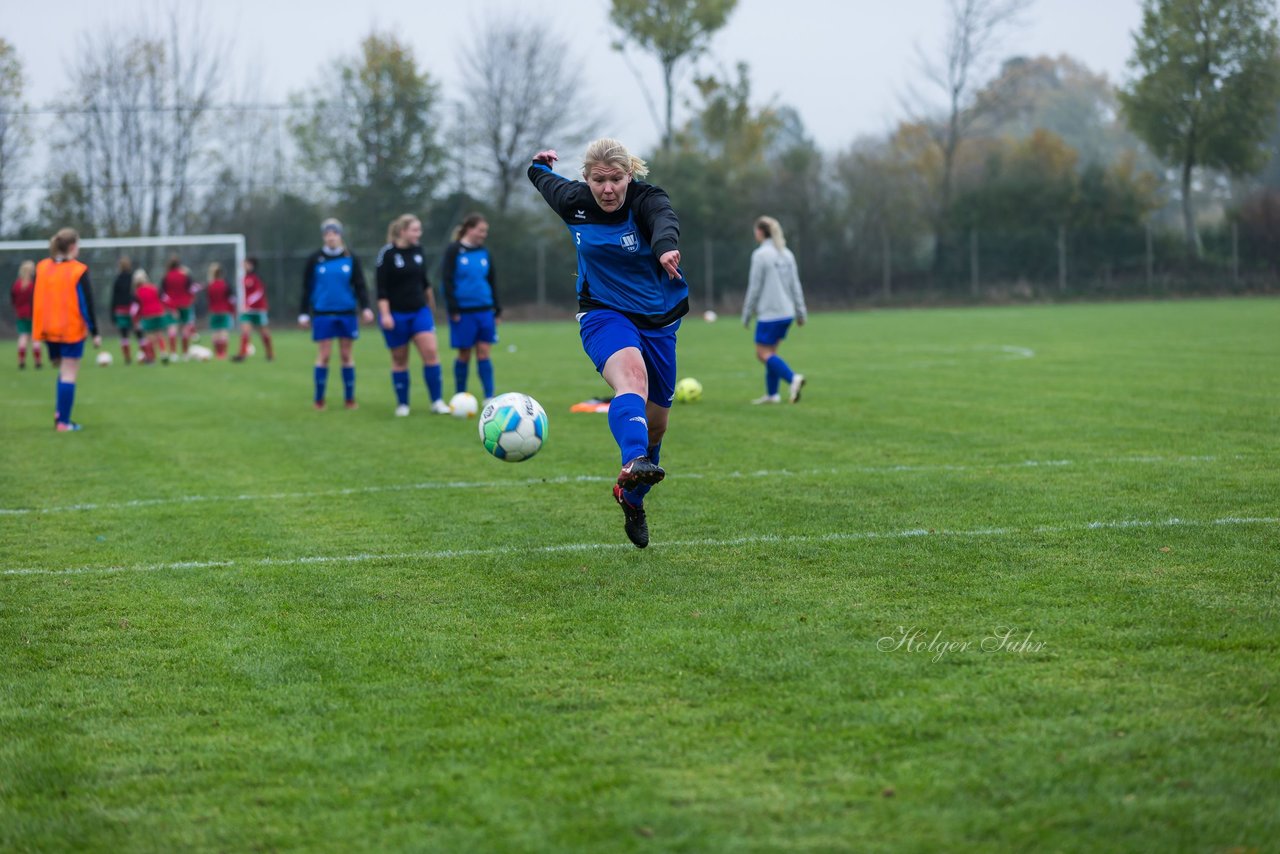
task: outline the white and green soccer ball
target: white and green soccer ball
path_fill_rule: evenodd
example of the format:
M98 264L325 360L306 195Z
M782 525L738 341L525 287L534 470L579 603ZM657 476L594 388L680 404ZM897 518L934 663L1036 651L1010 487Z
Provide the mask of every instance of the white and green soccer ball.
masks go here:
M679 403L690 403L695 402L701 398L703 390L701 383L697 380L691 377L687 377L679 380L675 385L674 396L675 401Z
M493 397L484 407L480 414L478 426L480 438L486 450L496 458L509 462L518 462L529 459L540 450L546 439L548 424L547 416L541 405L534 399L522 393L510 392Z

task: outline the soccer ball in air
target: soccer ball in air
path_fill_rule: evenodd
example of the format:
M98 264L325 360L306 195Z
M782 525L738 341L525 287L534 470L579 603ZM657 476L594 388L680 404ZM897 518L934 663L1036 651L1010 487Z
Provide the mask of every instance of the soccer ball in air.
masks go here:
M701 398L703 389L701 383L697 380L691 377L687 377L679 380L676 384L674 398L676 402L683 403L690 403L698 401Z
M113 362L113 357L110 352L102 351L96 356L96 364L103 367L110 366Z
M548 420L545 412L539 403L531 397L522 393L510 392L493 397L480 413L478 428L481 441L488 452L499 459L510 462L519 462L530 458L540 450L547 436Z
M716 321L718 317L717 313L713 310L708 309L704 312L703 316L704 320L708 323L712 323Z
M450 399L448 404L451 414L455 417L462 419L469 419L477 416L479 409L479 405L475 396L467 392L459 392Z

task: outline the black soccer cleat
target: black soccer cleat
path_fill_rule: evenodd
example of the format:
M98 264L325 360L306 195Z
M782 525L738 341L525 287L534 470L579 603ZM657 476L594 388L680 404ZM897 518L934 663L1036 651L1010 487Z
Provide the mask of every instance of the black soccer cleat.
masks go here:
M665 470L653 462L646 456L642 455L633 459L624 465L621 470L616 482L623 489L632 489L636 486L642 484L654 485L660 482L665 476Z
M623 510L625 519L624 524L624 530L631 542L638 548L646 548L649 542L649 535L645 510L642 506L635 506L626 500L621 486L614 484L613 491L614 498Z

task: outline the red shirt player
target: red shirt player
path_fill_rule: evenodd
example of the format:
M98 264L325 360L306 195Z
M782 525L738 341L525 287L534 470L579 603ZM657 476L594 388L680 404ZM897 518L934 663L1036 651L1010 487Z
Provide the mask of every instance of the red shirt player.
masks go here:
M209 323L215 356L219 359L226 359L228 350L229 331L233 328L235 296L230 287L223 277L221 265L215 261L209 265L207 273L208 284L206 288L209 314Z
M175 317L168 330L170 350L176 353L178 331L181 326L182 346L183 355L188 352L190 341L194 331L194 312L193 307L194 295L198 290L187 270L182 267L178 256L173 254L168 261L167 270L162 282L165 301Z
M143 363L153 363L159 354L164 362L168 362L163 332L166 322L168 312L165 301L158 286L150 282L146 270L138 269L133 276L137 314L140 328L144 336L143 350L144 354Z
M11 287L11 301L16 315L18 338L17 344L19 369L25 369L27 345L31 344L36 369L42 368L41 356L42 350L39 342L31 340L32 324L35 266L33 261L25 261L20 265L18 277Z
M242 337L239 354L231 360L240 363L247 357L252 329L256 327L262 340L268 361L273 360L273 343L268 327L268 301L264 282L256 273L257 261L256 257L248 257L244 263L244 298L245 302L240 316Z

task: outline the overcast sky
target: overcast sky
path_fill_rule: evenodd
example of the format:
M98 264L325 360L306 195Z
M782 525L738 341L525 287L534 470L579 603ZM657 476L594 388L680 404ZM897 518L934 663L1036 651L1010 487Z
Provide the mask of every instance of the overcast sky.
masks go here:
M336 56L353 53L360 38L373 28L393 31L413 45L421 65L442 84L444 97L458 99L459 53L484 15L537 15L573 39L585 86L613 121L607 130L643 153L659 136L644 102L640 83L611 47L607 0L563 0L538 4L500 0L374 4L348 0L209 0L201 8L212 29L233 38L239 74L250 68L259 79L262 99L274 101L310 85L321 67ZM739 0L738 8L712 44L713 61L728 70L741 60L748 63L757 104L771 100L797 108L811 136L827 151L845 148L859 135L884 133L903 117L901 95L920 77L917 50L936 48L945 32L947 0ZM19 0L5 0L0 34L16 45L28 77L28 102L42 105L67 88L66 64L82 35L100 32L110 23L166 7L133 0L58 0L54 8ZM1036 0L1007 42L1006 54L1069 54L1117 82L1125 79L1132 32L1140 22L1140 0ZM661 101L656 64L644 55L635 60L657 102Z

